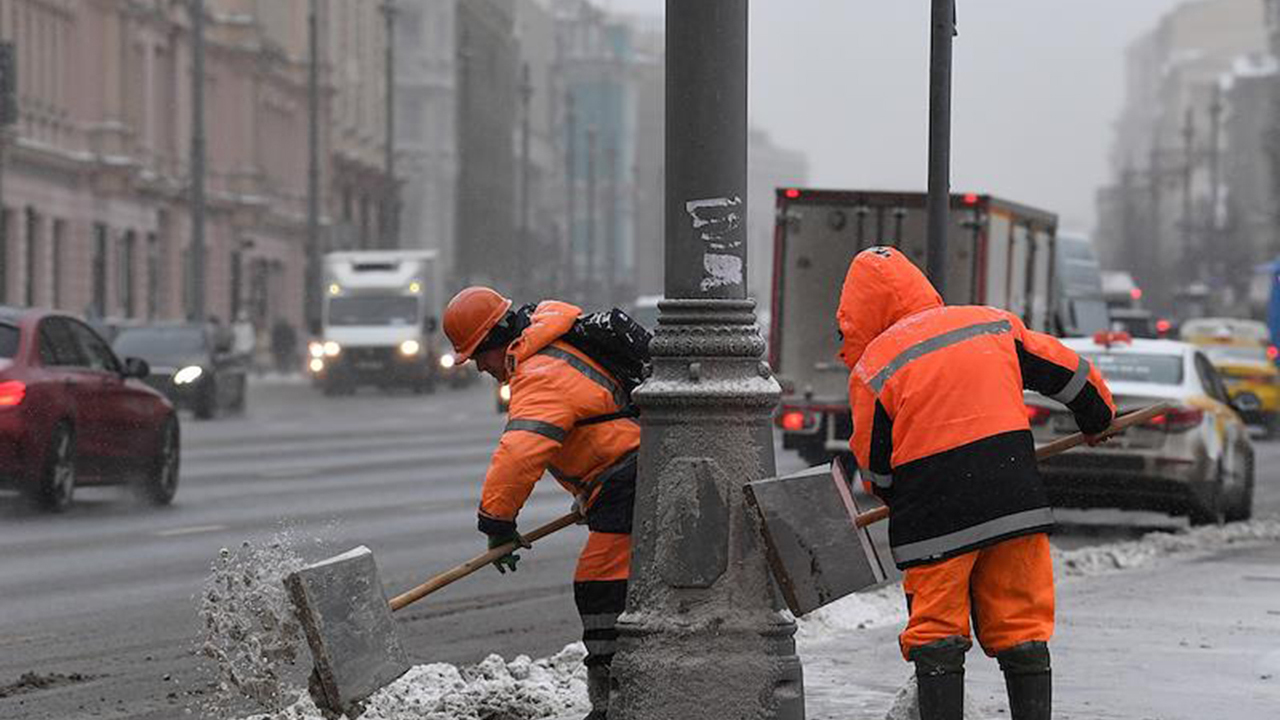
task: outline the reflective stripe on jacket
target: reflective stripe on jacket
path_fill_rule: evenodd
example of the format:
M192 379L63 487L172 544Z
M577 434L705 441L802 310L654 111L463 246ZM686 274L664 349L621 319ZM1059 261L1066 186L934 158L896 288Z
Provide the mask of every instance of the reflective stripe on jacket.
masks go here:
M486 475L479 512L480 530L492 535L515 530L515 519L540 476L549 471L568 492L593 499L600 489L596 481L609 469L625 461L639 446L639 425L631 418L578 426L578 421L621 410L627 398L617 382L601 367L577 349L558 340L571 327L581 310L566 303L547 301L538 306L527 329L508 351L511 395L509 418Z
M1038 472L1023 397L1025 387L1066 403L1085 432L1100 432L1111 421L1114 409L1108 388L1092 365L1052 337L1028 330L1015 315L995 308L971 306L946 307L921 272L896 250L877 248L857 255L846 278L839 317L846 344L840 356L851 366L850 387L854 432L850 444L865 478L890 507L890 543L896 563L902 568L947 558L1008 538L1049 529L1054 522Z

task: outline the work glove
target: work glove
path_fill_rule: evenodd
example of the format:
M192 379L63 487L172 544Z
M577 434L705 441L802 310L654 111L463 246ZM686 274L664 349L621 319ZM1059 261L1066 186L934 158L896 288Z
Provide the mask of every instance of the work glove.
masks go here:
M532 546L517 532L512 531L510 534L488 535L488 546L490 550L514 542L520 547L528 549ZM520 556L513 551L493 561L493 565L502 575L509 569L513 572L517 571L517 566Z

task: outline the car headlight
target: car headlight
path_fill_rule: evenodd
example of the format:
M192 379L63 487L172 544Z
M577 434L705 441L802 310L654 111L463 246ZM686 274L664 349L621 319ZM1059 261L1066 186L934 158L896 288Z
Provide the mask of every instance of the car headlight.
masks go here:
M183 385L192 383L198 380L203 374L203 370L200 366L193 365L182 368L175 373L173 379L175 385Z
M454 355L450 353L444 353L439 360L440 366L445 369L450 369L454 367L456 363Z
M323 345L323 352L325 356L334 357L338 355L341 351L341 346L335 341L330 340L325 342Z
M503 402L509 402L511 398L511 390L509 385L504 383L500 386L499 391L499 396Z
M414 356L418 354L421 348L420 344L417 340L409 339L402 342L399 347L400 353L406 356Z
M309 367L312 372L317 374L323 371L324 367L324 361L320 358L317 357L310 360Z
M309 353L312 358L322 358L325 352L323 343L313 341L309 343L308 348Z

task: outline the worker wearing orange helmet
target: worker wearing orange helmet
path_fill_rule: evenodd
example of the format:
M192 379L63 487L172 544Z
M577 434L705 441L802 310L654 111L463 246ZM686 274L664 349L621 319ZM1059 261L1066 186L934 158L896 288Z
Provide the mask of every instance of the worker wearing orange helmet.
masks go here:
M857 254L847 272L836 317L843 340L840 355L849 368L854 433L850 443L866 485L890 506L889 545L901 570L910 618L899 642L905 659L915 663L921 720L958 720L963 717L964 657L970 646L971 617L978 641L1004 672L1013 720L1048 720L1051 708L1051 672L1048 645L1054 626L1053 573L1047 534L1055 523L1038 472L1023 396L1025 387L1066 404L1083 433L1098 434L1108 426L1115 413L1110 391L1094 366L1050 336L1028 330L1016 315L992 307L947 306L919 269L897 250L877 246Z
M547 471L574 497L590 531L573 576L575 600L583 624L591 713L588 720L603 720L607 717L610 667L617 639L616 619L624 609L629 568L639 426L627 410L628 400L619 383L604 368L562 338L582 312L570 303L548 301L513 309L512 301L487 287L468 287L457 294L444 310L443 325L460 363L473 358L480 370L511 386L509 418L486 475L478 516L478 528L489 537L490 548L519 540L516 518L540 477ZM515 570L520 556L513 553L494 563L500 571Z

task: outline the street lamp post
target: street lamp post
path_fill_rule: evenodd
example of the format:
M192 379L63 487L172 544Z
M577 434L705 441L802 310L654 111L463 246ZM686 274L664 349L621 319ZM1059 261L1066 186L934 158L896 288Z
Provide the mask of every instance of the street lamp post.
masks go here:
M398 230L399 218L399 191L395 171L395 49L394 41L396 8L394 0L384 0L381 7L385 25L385 56L384 60L385 88L385 157L384 162L385 168L386 196L383 206L383 247L395 248L399 246Z
M525 295L533 289L530 285L537 280L530 275L531 265L529 214L530 200L530 163L529 152L530 130L530 103L533 93L528 62L522 66L521 84L519 88L521 104L520 205L519 227L517 256L519 269L515 276L521 279L524 286L521 294Z
M955 33L955 0L932 0L929 143L927 213L927 275L941 296L945 297L948 230L950 215L950 189L949 180L950 158L952 48L952 39Z
M743 504L743 484L775 474L771 416L781 391L762 355L765 346L755 323L754 302L746 297L747 0L704 2L669 0L666 5L666 78L665 295L652 345L653 374L633 395L641 411L641 435L631 570L626 611L619 620L619 648L612 667L617 686L609 711L610 720L669 720L693 718L798 720L804 716L802 673L794 642L795 622L781 611L757 530Z
M205 75L204 70L204 0L189 0L188 9L190 14L192 39L192 122L190 156L190 190L191 218L190 271L191 275L189 319L198 322L205 321L205 173L206 150L205 143L204 92Z
M305 315L308 331L316 332L320 325L320 227L319 216L320 172L319 131L319 37L317 0L309 0L308 13L308 167L307 190L307 235L305 273Z

